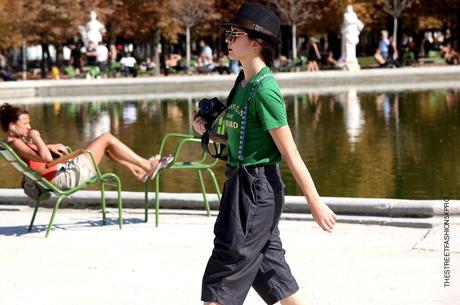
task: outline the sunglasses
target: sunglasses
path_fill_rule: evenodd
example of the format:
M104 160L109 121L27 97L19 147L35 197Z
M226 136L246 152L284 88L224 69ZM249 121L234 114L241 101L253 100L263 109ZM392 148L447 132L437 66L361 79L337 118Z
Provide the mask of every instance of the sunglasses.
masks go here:
M249 34L245 32L241 32L230 30L226 30L225 33L225 40L229 42L233 42L235 38L236 37L241 36L245 36Z

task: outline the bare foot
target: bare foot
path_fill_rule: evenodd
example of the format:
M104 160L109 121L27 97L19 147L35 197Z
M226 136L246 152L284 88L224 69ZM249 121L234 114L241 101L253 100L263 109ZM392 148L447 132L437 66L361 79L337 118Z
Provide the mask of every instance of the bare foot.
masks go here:
M150 167L149 171L145 172L143 172L141 177L140 178L141 181L145 182L149 176L151 176L153 172L154 172L161 158L162 157L158 154L156 154L148 159L149 164L150 162ZM138 177L137 175L136 173L136 177Z
M170 153L168 156L164 156L162 157L158 160L155 159L156 163L156 165L154 169L151 173L145 175L144 179L144 183L149 177L153 180L158 173L160 171L169 165L174 159Z

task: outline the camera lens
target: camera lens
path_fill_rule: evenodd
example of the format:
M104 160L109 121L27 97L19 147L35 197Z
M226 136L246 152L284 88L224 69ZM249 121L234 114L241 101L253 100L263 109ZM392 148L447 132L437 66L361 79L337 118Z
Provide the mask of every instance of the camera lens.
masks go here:
M213 104L212 100L204 99L199 102L199 109L203 114L207 114L213 110Z

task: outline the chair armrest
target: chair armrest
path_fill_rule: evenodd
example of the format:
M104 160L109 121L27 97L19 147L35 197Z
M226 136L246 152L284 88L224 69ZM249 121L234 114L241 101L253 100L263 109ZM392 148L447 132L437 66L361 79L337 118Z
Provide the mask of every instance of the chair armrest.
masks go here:
M194 138L185 138L180 141L177 145L174 154L175 160L174 158L173 164L177 161L179 161L179 157L181 152L182 146L186 143L188 143L193 142L202 144L201 143L201 139L196 137L192 137ZM202 152L202 156L200 160L197 161L202 162L206 159L206 154L203 150ZM201 151L201 145L200 146L199 144L200 149Z
M190 134L174 133L170 133L166 135L165 135L162 140L160 145L159 154L162 155L163 153L164 147L167 141L168 140L172 138L180 138L184 139L193 138L200 138L198 137Z
M178 139L175 150L173 155L175 160L167 167L173 166L176 162L179 162L180 157L182 150L182 146L187 143L194 142L198 144L200 151L201 149L201 137L189 134L175 133L170 133L165 135L162 140L160 146L159 155L163 155L164 151L164 147L167 141L177 137ZM200 159L193 162L204 162L209 156L203 151ZM212 166L217 163L218 159L216 159L208 164ZM212 143L212 141L209 142Z
M78 150L72 152L57 159L50 162L46 163L45 167L48 168L52 167L56 165L64 162L70 159L72 159L76 157L84 152L82 149L78 149Z

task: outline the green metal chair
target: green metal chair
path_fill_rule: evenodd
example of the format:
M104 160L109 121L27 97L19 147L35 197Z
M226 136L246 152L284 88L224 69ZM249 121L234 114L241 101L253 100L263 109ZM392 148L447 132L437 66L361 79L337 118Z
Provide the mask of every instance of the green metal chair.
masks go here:
M37 200L31 222L28 230L31 231L40 203L48 198L52 194L56 195L58 198L55 204L46 232L46 237L48 237L57 211L63 199L82 189L86 188L91 184L95 182L99 182L101 187L101 197L102 219L104 226L106 223L106 211L105 188L105 184L112 184L116 186L118 195L119 229L122 229L122 208L121 185L119 177L112 173L102 173L94 159L94 157L89 150L78 150L68 155L53 161L46 164L45 168L38 171L32 170L14 151L7 143L0 141L0 155L13 167L18 171L32 180L46 190ZM82 153L87 153L91 156L92 162L96 170L96 175L87 182L69 190L61 190L40 175L40 172L47 168L51 167L57 164L73 158Z
M218 159L210 160L206 153L202 152L201 159L194 161L181 161L181 157L183 154L183 145L189 143L196 143L197 150L202 151L201 147L201 139L190 134L172 133L168 133L162 140L160 146L159 154L164 155L164 150L166 142L170 140L174 140L177 142L173 156L174 156L174 161L166 168L163 170L194 170L198 172L198 176L202 191L205 208L207 212L207 216L210 216L210 207L207 198L207 194L203 179L202 171L207 171L210 175L213 181L219 201L221 195L219 187L214 173L211 168L216 165L219 160ZM161 171L155 178L155 211L156 215L155 219L157 227L159 224L159 207L160 197L159 193L160 189L160 181ZM148 222L148 210L149 206L148 201L148 187L149 179L144 183L145 199L145 222Z

